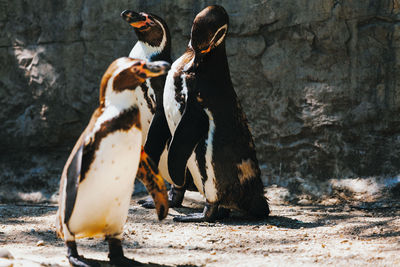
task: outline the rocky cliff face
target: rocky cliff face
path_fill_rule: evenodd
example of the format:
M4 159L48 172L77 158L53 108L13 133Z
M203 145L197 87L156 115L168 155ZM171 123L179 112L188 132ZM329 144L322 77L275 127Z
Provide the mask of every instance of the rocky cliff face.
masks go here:
M321 1L317 0L285 1L279 0L161 1L157 0L137 1L88 0L80 1L8 1L0 0L0 103L2 107L0 117L1 199L9 198L9 188L24 184L24 191L29 192L45 188L50 195L56 188L61 170L69 152L98 102L98 87L102 74L113 59L128 54L136 39L132 29L118 16L123 9L152 12L165 18L170 27L173 40L173 59L177 58L184 50L188 42L192 20L206 5L216 3L224 6L230 15L230 27L227 43L228 58L233 82L249 120L254 135L265 184L276 184L302 191L305 184L322 184L333 178L380 176L396 176L400 169L400 35L400 0L331 0Z

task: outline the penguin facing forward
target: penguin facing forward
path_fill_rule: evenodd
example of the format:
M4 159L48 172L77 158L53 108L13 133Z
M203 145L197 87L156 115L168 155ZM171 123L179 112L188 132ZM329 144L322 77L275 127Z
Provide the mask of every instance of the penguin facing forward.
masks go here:
M162 176L172 185L171 189L168 193L170 207L177 207L181 206L186 188L193 191L197 191L189 172L187 175L187 182L184 187L178 188L174 186L169 176L167 164L167 145L171 138L170 131L165 116L163 105L163 91L165 83L166 75L162 75L147 80L146 83L142 84L139 93L140 108L142 116L141 120L144 149L157 166ZM171 56L171 39L168 27L165 21L156 15L142 12L140 13L130 10L126 10L121 13L121 17L133 27L138 39L131 51L128 57L144 59L149 61L158 60L163 60L172 63ZM155 208L154 203L151 197L137 202L146 208Z
M71 265L76 266L87 266L92 264L78 253L75 239L86 237L105 237L109 245L109 258L111 263L120 266L128 265L134 262L124 256L121 241L123 227L126 221L136 173L155 200L159 220L167 217L168 205L166 188L161 176L155 172L145 152L141 149L142 139L140 116L136 93L138 86L148 78L165 74L169 68L169 63L161 61L151 63L126 57L115 60L108 68L101 81L100 90L100 104L93 114L88 125L78 140L71 153L64 168L61 178L59 208L57 214L57 234L64 239L68 250L68 258ZM138 169L140 159L142 166Z
M225 37L227 33L229 21L228 15L222 6L208 6L198 14L194 20L191 32L191 39L186 51L172 66L168 74L164 92L164 107L169 127L173 136L169 149L168 158L168 165L169 173L175 185L179 187L185 183L185 177L186 167L190 170L197 188L206 197L206 204L203 213L177 217L173 220L184 222L212 221L229 216L230 208L242 211L259 218L266 218L269 213L269 206L264 194L253 138L249 130L247 121L235 92L231 81L225 48Z

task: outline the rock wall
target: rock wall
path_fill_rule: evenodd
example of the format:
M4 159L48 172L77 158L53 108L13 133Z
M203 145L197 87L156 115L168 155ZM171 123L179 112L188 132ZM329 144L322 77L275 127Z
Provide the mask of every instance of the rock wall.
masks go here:
M173 59L177 58L184 51L189 39L191 24L196 14L206 6L214 3L223 5L231 16L227 47L232 78L249 120L254 135L265 184L276 184L290 188L293 193L304 190L306 184L320 185L332 179L375 176L394 177L400 170L400 27L400 0L394 0L283 0L231 0L209 1L182 0L168 1L154 0L140 1L85 0L79 1L65 0L10 1L0 0L0 151L1 185L0 200L10 199L10 188L20 187L18 198L24 198L26 192L41 190L45 194L33 195L39 199L49 198L56 188L61 170L69 152L98 102L98 87L102 74L114 58L127 55L136 40L133 30L118 16L123 9L152 12L165 18L170 27L173 40Z

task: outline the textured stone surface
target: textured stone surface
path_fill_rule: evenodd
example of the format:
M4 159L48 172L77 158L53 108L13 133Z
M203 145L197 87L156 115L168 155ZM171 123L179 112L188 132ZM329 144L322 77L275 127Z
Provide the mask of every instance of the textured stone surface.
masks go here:
M298 184L322 184L330 179L377 176L394 177L400 171L400 120L398 114L400 110L400 0L365 1L337 0L302 0L298 1L280 0L221 0L216 2L226 8L230 16L230 29L227 42L228 56L233 83L248 117L254 135L265 184L276 184L298 189ZM173 40L173 59L182 54L188 42L192 20L201 9L215 1L175 0L123 1L99 0L71 1L46 1L0 0L0 149L1 184L0 199L12 198L7 189L24 184L20 191L28 193L48 188L42 197L34 194L34 198L48 198L55 189L64 163L69 152L97 104L99 80L108 65L115 58L127 55L136 39L132 30L118 15L126 8L151 12L165 18L170 27Z

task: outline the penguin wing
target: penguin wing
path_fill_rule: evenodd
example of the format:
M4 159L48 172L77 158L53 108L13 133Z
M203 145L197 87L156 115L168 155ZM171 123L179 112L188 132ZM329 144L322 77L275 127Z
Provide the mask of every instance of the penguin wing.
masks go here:
M89 133L93 130L95 123L101 112L98 108L94 113L88 125L84 131L81 135L74 147L63 170L62 178L66 184L65 195L65 202L64 221L66 224L69 220L73 210L75 203L76 198L81 175L82 164L82 160L86 145L84 141L88 133Z
M69 221L69 219L72 213L76 198L80 175L81 166L83 150L83 145L78 148L78 149L74 155L67 169L66 176L66 189L65 212L65 222Z
M187 162L199 141L207 135L209 124L208 117L200 105L190 93L189 94L185 109L182 117L175 131L169 147L168 156L168 170L171 178L175 185L179 186L183 186L185 182L185 175Z
M171 135L162 105L160 108L157 108L154 116L151 122L147 136L145 144L144 149L156 165L158 165L161 155L167 143L171 136Z

